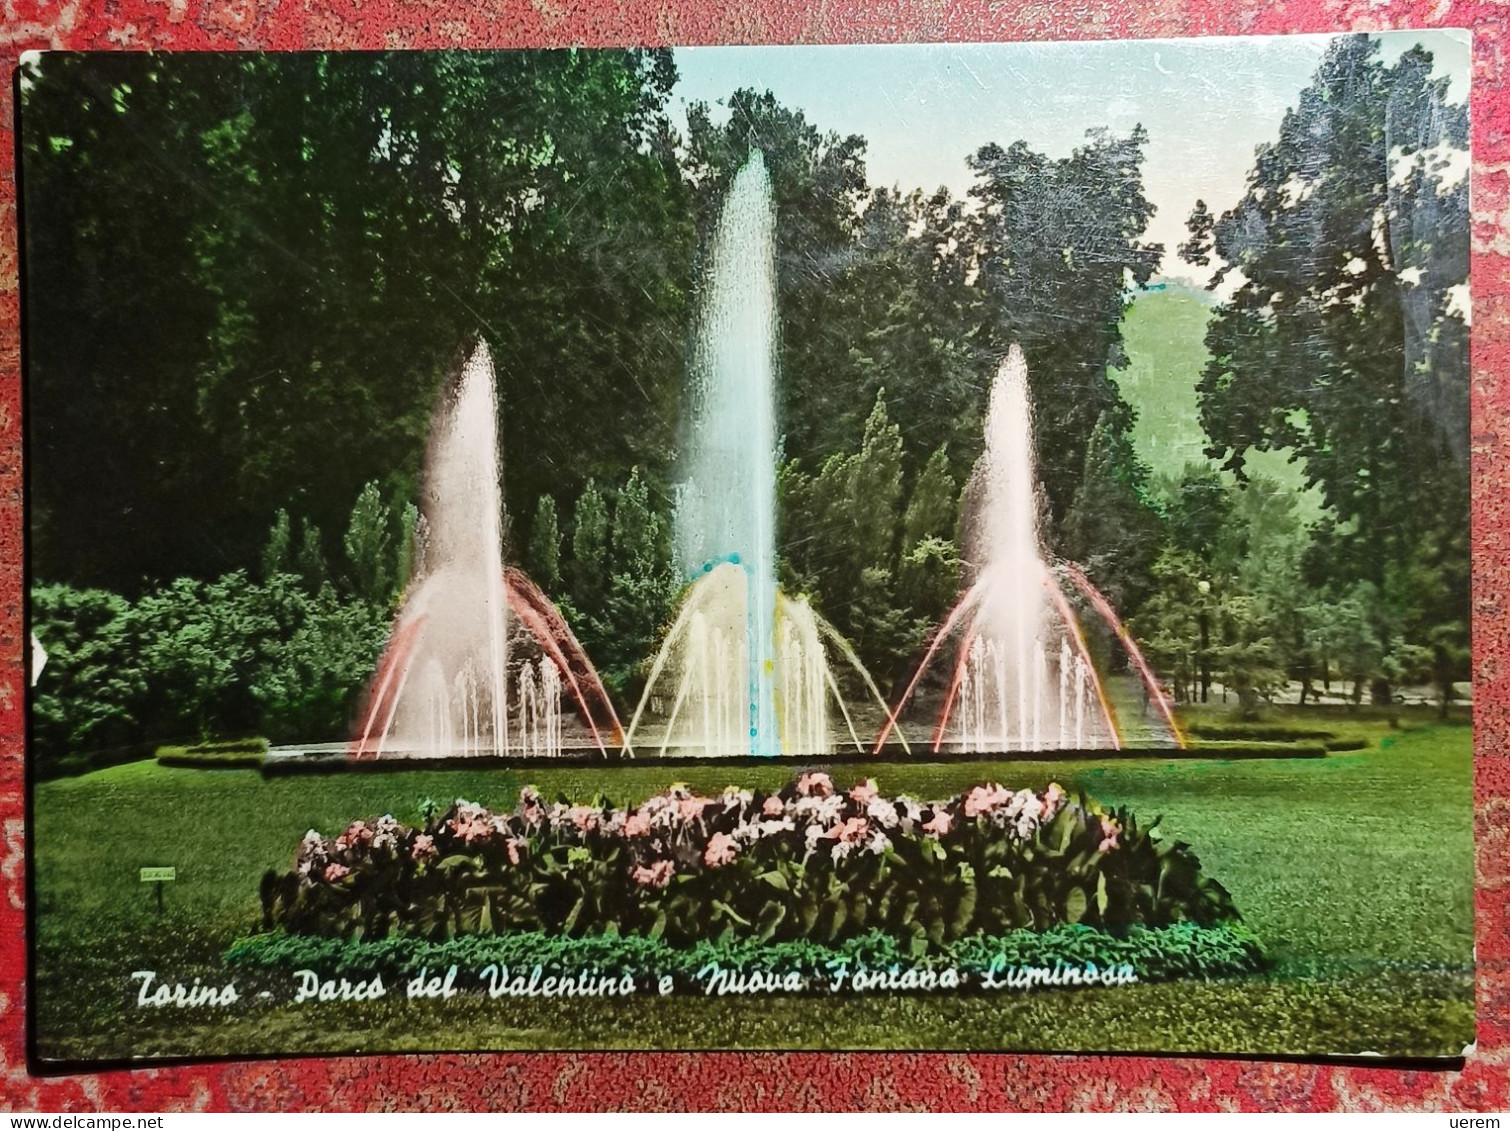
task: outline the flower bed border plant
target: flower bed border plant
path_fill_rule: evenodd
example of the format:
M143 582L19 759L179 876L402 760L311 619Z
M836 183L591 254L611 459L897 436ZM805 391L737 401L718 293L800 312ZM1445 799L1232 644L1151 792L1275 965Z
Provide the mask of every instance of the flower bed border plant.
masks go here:
M1203 874L1189 845L1162 839L1125 808L1109 809L1052 784L1040 793L985 783L939 803L883 797L868 779L841 793L825 773L806 773L774 795L731 788L719 797L700 797L677 785L631 809L544 801L528 786L511 813L495 813L463 800L414 829L388 816L354 823L332 840L310 830L290 872L262 879L263 930L373 940L400 933L438 941L458 935L531 932L553 935L640 935L683 948L708 940L839 942L878 929L898 939L903 951L916 957L963 939L1076 923L1118 931L1190 921L1205 927L1237 920L1237 911L1223 886Z

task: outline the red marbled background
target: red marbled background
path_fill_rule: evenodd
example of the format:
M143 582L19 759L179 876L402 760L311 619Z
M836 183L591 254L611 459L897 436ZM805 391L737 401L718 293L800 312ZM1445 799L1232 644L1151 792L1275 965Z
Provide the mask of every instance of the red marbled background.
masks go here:
M897 2L803 4L797 0L660 0L478 0L103 0L4 0L0 42L0 363L0 718L0 1108L56 1111L274 1110L769 1109L1416 1110L1510 1109L1510 648L1502 612L1510 570L1501 548L1510 536L1510 510L1501 507L1510 483L1510 376L1510 118L1505 1L1288 0L1266 4L1193 0ZM979 1054L479 1054L225 1063L53 1078L34 1078L26 1072L23 1031L25 960L21 583L22 509L18 311L11 80L17 55L26 49L278 49L1062 39L1380 30L1401 27L1473 28L1473 416L1475 565L1478 1046L1459 1072L1282 1063Z

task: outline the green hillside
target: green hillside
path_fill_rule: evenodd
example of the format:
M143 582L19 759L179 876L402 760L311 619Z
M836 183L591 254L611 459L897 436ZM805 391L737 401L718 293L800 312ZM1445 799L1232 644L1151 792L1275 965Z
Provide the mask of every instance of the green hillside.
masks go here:
M1132 436L1139 455L1150 465L1155 481L1178 478L1188 462L1203 461L1206 438L1199 421L1196 387L1207 358L1204 336L1212 308L1205 293L1173 282L1140 294L1124 319L1123 333L1129 365L1115 377L1124 396L1139 412ZM1253 473L1267 476L1300 491L1304 491L1304 469L1281 452L1251 452L1247 463ZM1309 519L1319 510L1318 492L1305 492L1300 502L1300 513Z

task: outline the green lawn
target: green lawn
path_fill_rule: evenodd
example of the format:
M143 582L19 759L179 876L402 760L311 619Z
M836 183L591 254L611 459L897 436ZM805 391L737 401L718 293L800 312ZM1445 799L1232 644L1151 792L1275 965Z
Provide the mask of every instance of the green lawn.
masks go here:
M399 993L372 1005L271 1005L244 991L243 1007L230 1015L135 1009L131 971L151 968L167 979L226 981L220 955L231 940L257 926L257 881L265 868L286 868L305 829L337 830L350 819L388 812L414 821L425 798L509 806L525 777L506 771L415 771L264 779L254 771L170 769L143 762L35 787L38 1051L49 1058L460 1048L681 1047L1118 1049L1309 1054L1452 1055L1472 1040L1472 803L1470 731L1460 724L1393 731L1384 723L1347 722L1376 740L1369 750L1317 760L914 763L878 763L871 772L884 791L942 797L985 778L1038 787L1053 779L1147 815L1163 814L1164 833L1190 842L1270 949L1276 966L1262 978L1217 984L1181 983L1003 996L672 998L407 1002ZM734 784L780 785L792 769L773 767L544 767L527 777L545 792L635 802L678 778L706 792ZM161 918L136 871L143 865L176 866ZM859 766L835 770L841 783L860 775Z

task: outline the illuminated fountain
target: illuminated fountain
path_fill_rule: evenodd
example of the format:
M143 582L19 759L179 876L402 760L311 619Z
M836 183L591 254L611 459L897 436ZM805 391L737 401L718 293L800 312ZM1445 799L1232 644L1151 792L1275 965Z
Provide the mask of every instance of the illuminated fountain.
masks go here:
M605 753L621 741L618 723L605 689L574 635L549 600L526 575L503 564L503 519L494 373L487 347L479 342L460 365L440 398L428 446L412 580L367 696L365 709L348 750L351 757L500 755L547 756L563 753L563 691L586 726L588 746Z
M763 156L756 149L733 180L715 231L690 376L688 444L677 491L674 521L678 565L690 582L677 616L653 662L645 690L630 727L628 747L713 755L808 755L831 750L836 738L864 748L829 663L830 649L851 664L884 711L884 701L850 648L804 600L783 595L777 586L775 538L777 438L775 425L776 339L775 212ZM837 705L838 720L830 720L830 704Z
M1020 348L1014 345L998 370L990 393L985 432L985 451L975 473L964 543L968 582L962 596L935 631L923 659L878 736L876 751L884 748L927 672L951 641L955 642L954 661L942 706L933 727L932 748L982 752L1122 747L1115 715L1060 580L1060 570L1120 640L1176 745L1184 742L1162 689L1109 603L1072 562L1049 566L1039 532L1038 490L1026 365Z

